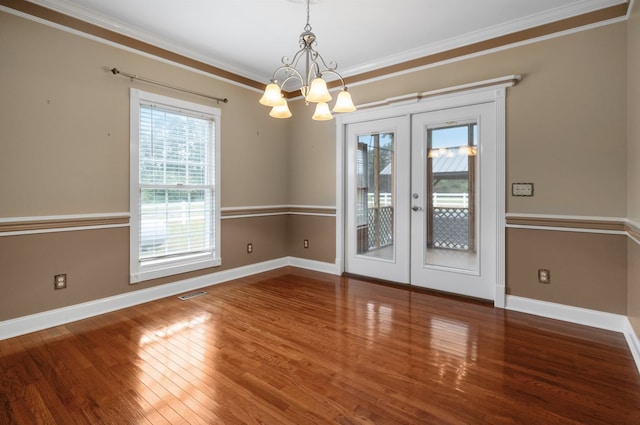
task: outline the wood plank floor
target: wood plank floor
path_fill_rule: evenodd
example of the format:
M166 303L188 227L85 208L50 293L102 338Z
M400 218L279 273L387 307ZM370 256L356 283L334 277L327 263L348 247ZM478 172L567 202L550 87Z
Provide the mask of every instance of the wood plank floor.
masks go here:
M622 334L560 322L427 293L291 268L286 268L207 288L206 295L185 301L172 297L0 342L0 424L403 424L640 424L640 378Z

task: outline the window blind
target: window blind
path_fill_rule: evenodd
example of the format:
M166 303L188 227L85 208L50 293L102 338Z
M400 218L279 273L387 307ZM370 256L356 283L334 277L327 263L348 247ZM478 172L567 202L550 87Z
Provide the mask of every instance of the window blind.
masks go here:
M214 252L215 175L214 171L215 157L215 118L202 114L155 104L140 104L139 163L139 187L140 213L139 256L140 262L172 257Z

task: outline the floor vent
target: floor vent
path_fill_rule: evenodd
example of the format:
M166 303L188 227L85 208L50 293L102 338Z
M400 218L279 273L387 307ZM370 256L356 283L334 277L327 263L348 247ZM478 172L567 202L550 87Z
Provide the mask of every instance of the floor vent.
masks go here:
M191 293L179 296L178 298L182 300L186 300L200 296L206 294L206 292L204 291L197 291Z

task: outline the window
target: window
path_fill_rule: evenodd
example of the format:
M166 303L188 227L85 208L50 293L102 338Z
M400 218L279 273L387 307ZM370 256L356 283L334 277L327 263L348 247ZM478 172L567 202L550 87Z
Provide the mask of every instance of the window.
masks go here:
M394 154L394 132L373 132L357 135L356 180L356 217L358 245L356 254L370 255L381 258L386 258L394 254L392 249L383 249L393 246L394 216Z
M428 129L427 134L428 145L427 162L428 184L427 189L428 193L427 197L432 201L428 206L427 232L430 236L427 241L427 247L434 248L476 252L475 217L476 204L475 199L475 183L478 142L478 126L475 121L463 124L453 123Z
M130 282L132 283L185 272L220 265L220 236L219 191L217 185L219 181L219 159L220 109L131 89L131 116L130 193L131 216L130 237Z

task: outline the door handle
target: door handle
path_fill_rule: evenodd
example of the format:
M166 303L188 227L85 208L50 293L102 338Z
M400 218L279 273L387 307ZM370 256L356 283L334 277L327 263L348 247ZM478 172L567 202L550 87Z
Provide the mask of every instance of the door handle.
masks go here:
M421 209L423 208L415 205L413 207L412 205L412 210L415 212L423 210Z

